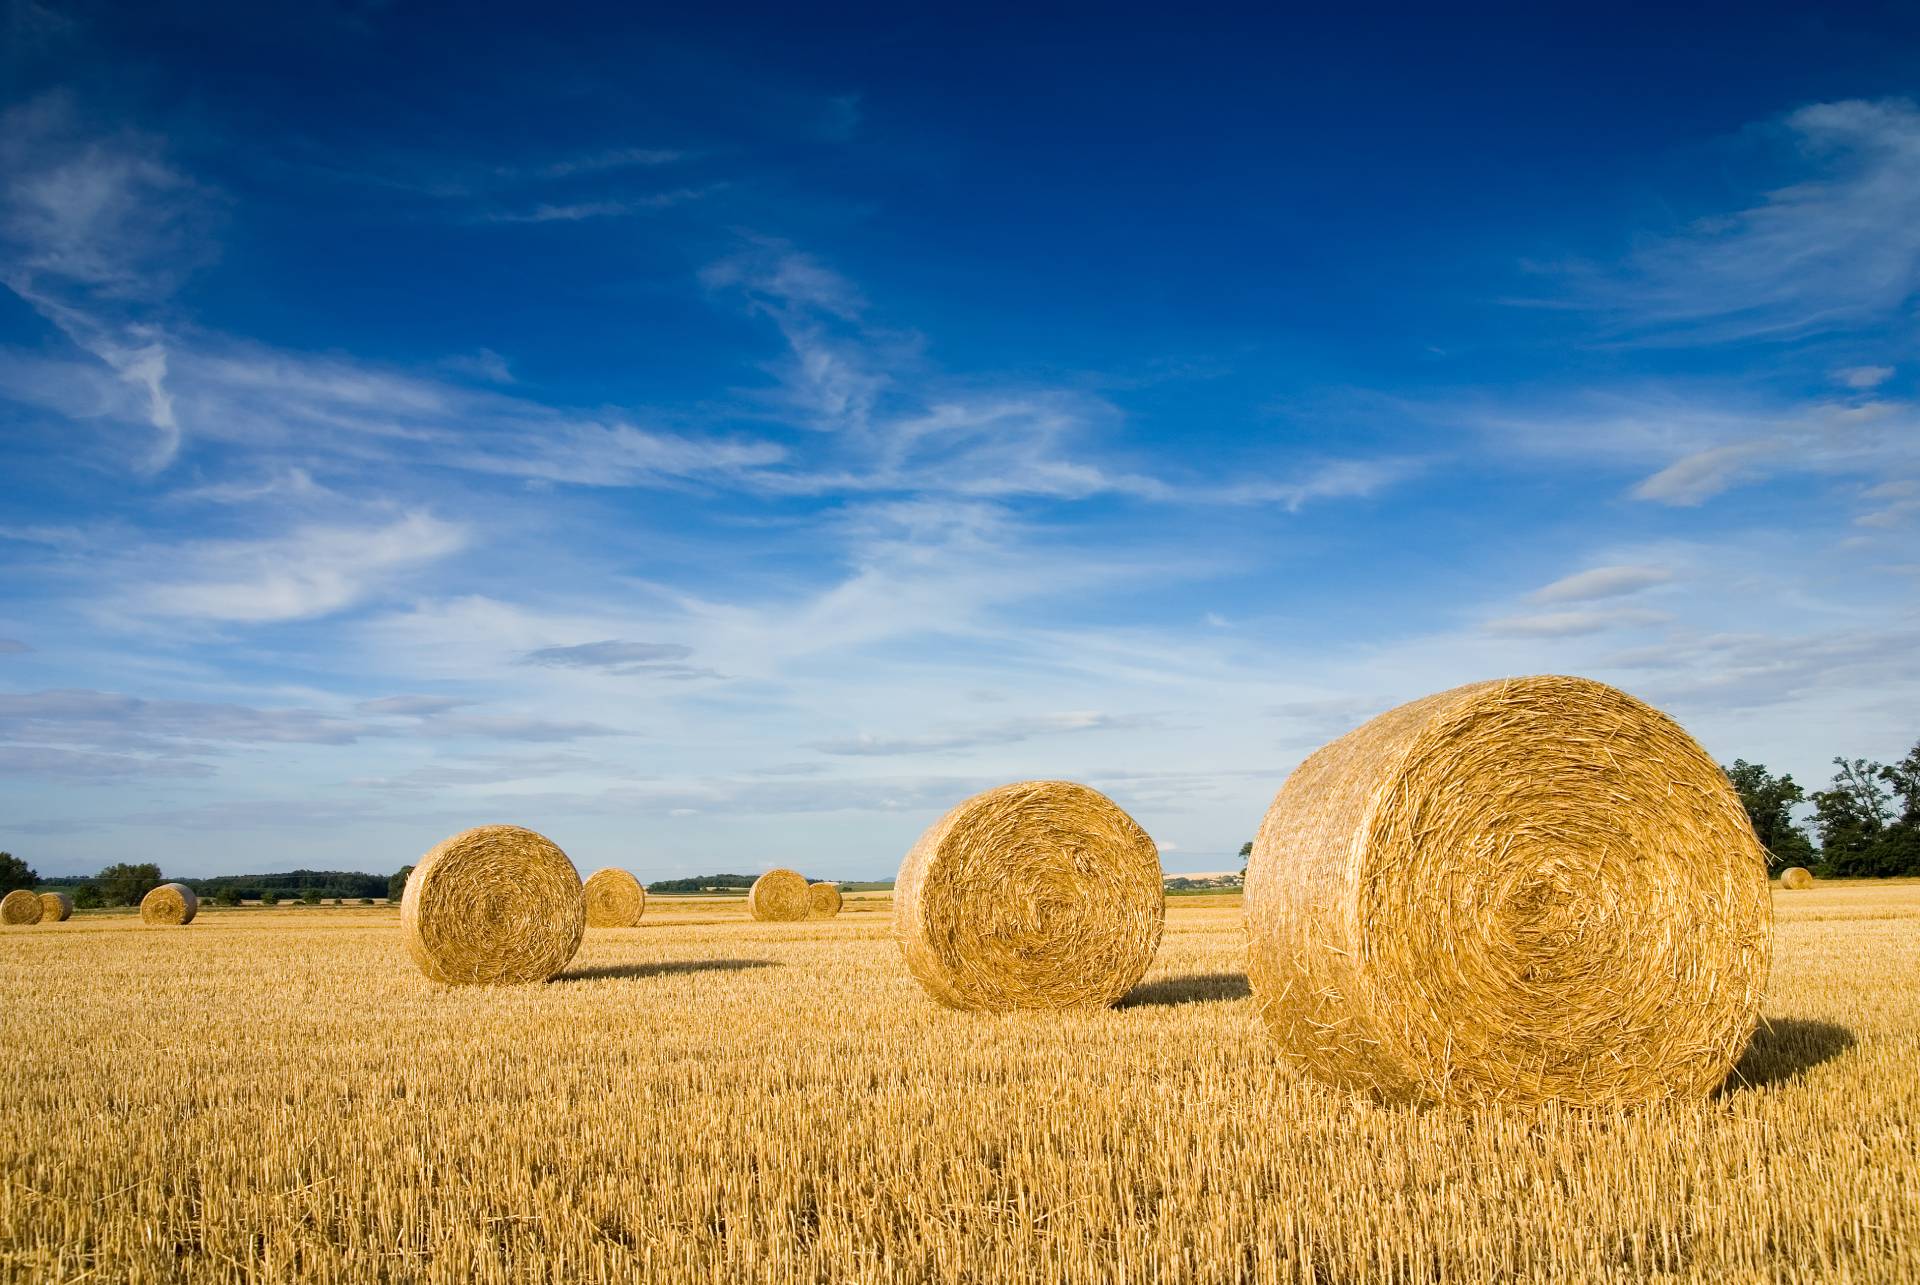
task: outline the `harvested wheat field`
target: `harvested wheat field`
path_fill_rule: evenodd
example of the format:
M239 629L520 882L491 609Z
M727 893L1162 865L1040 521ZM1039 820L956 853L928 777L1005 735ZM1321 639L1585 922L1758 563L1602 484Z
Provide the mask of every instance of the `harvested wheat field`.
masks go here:
M16 1031L0 1080L15 1127L0 1139L0 1278L23 1281L907 1281L1906 1280L1920 1271L1920 884L1827 884L1781 897L1768 1018L1735 1083L1703 1102L1622 1110L1377 1106L1284 1070L1248 996L1238 897L1173 898L1154 968L1120 1007L1063 1013L958 1014L928 999L889 940L887 898L853 893L835 920L753 923L737 901L655 898L640 927L596 931L555 981L505 988L438 986L407 959L396 910L203 910L188 933L143 931L136 915L92 915L0 937L0 1000Z

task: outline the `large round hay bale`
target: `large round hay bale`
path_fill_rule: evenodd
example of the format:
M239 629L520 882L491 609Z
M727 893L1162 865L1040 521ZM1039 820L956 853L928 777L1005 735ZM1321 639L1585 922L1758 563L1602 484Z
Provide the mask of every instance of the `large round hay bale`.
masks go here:
M0 923L22 926L36 924L41 921L44 911L39 896L30 890L19 889L7 893L0 901Z
M169 926L190 924L197 912L197 896L191 889L181 883L164 883L149 891L142 900L140 910L142 920L149 924Z
M842 906L842 897L838 884L831 882L817 882L810 885L809 890L810 914L812 918L829 918L838 914Z
M46 892L38 895L42 905L42 922L62 922L70 918L74 908L72 898L67 894L60 892Z
M1481 683L1423 698L1382 715L1308 757L1281 788L1255 838L1245 889L1254 998L1286 1058L1324 1081L1397 1100L1623 1103L1706 1094L1722 1083L1754 1029L1770 962L1772 921L1764 855L1739 800L1715 761L1667 716L1600 682L1547 675Z
M893 930L911 972L937 1001L964 1010L1060 1009L1111 1005L1138 984L1157 950L1166 916L1163 880L1156 844L1128 814L1100 792L1069 781L1029 781L1002 786L964 800L928 829L906 856L896 882Z
M1785 869L1780 876L1781 888L1788 890L1802 890L1812 887L1816 881L1808 869L1796 866Z
M749 892L748 903L751 918L760 921L797 921L809 918L812 904L809 885L805 877L790 869L776 868L758 877Z
M407 880L401 903L402 934L411 957L429 978L444 983L521 983L549 980L574 957L584 934L586 910L584 890L574 865L562 850L544 836L519 826L492 825L473 828L445 839L421 858Z
M585 882L586 922L589 927L631 927L638 923L644 912L647 893L635 876L623 869L605 868L593 873Z

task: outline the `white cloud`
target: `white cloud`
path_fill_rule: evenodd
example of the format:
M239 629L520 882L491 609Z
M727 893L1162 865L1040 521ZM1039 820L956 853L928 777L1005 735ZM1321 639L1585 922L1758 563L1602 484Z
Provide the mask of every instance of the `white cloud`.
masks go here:
M1137 716L1122 717L1091 711L1081 711L1032 716L989 724L947 728L918 734L891 737L866 734L816 743L815 748L830 755L886 757L970 749L1018 743L1041 736L1121 730L1144 730L1151 721Z
M1833 375L1836 382L1848 388L1863 391L1875 388L1889 380L1896 372L1892 366L1856 366L1836 370Z
M1564 611L1497 618L1485 626L1490 633L1515 637L1538 638L1561 638L1595 634L1624 628L1660 624L1672 619L1669 615L1651 610L1621 607L1601 610Z
M1656 566L1611 565L1599 567L1565 577L1535 591L1531 596L1534 601L1548 603L1587 601L1627 595L1673 580L1673 572L1668 568Z

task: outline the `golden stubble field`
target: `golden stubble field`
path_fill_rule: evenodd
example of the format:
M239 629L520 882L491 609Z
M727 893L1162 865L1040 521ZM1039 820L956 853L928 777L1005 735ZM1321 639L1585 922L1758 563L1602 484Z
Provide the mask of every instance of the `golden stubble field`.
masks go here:
M885 897L853 897L836 921L751 924L740 903L653 899L641 928L592 931L567 974L549 984L494 990L429 984L405 957L394 909L205 910L191 927L155 930L124 914L0 932L1 1100L0 1270L8 1281L1055 1281L1920 1280L1920 884L1781 893L1770 1021L1742 1066L1748 1080L1703 1103L1621 1113L1385 1108L1296 1079L1275 1062L1244 986L1238 898L1171 899L1164 947L1147 981L1121 1009L1081 1015L965 1015L936 1008L909 977L890 939Z

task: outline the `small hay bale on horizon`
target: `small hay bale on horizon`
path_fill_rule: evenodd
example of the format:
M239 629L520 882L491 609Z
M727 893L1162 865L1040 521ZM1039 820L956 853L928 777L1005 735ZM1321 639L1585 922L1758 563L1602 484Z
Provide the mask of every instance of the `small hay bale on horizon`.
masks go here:
M432 980L450 984L524 983L549 980L571 961L583 939L586 916L585 890L570 859L553 841L527 828L509 825L489 825L466 830L444 840L419 859L407 881L401 903L402 932L406 948L420 970Z
M758 877L748 893L748 909L753 920L765 922L790 922L804 920L810 916L812 907L810 887L805 877L790 869L776 867Z
M40 896L28 889L17 889L6 894L4 898L0 898L0 923L12 926L24 926L36 924L41 921L44 911Z
M197 912L198 902L196 894L185 885L177 883L162 883L148 892L142 900L140 910L142 921L150 925L165 926L183 926L192 922Z
M811 884L809 888L810 916L816 918L830 918L836 916L842 908L843 901L839 886L835 882L824 881Z
M1114 1004L1137 985L1157 952L1165 922L1165 893L1157 845L1114 801L1087 786L1065 781L1026 781L993 788L959 803L925 831L906 856L896 882L893 931L912 973L937 1002L959 1010L986 1010L1098 1008Z
M41 922L63 922L71 917L74 907L72 899L68 894L56 891L39 894L43 912Z
M1250 981L1256 1004L1287 1062L1326 1083L1404 1102L1620 1105L1707 1095L1725 1080L1754 1030L1770 966L1772 917L1765 858L1742 805L1716 762L1672 719L1610 686L1582 678L1539 676L1474 684L1429 696L1385 713L1312 754L1282 785L1255 838L1245 886Z
M586 920L588 927L630 927L636 925L644 915L647 893L635 876L625 869L604 868L594 872L585 882Z
M1795 866L1783 870L1780 876L1780 885L1784 890L1804 890L1814 886L1815 878L1807 868Z

